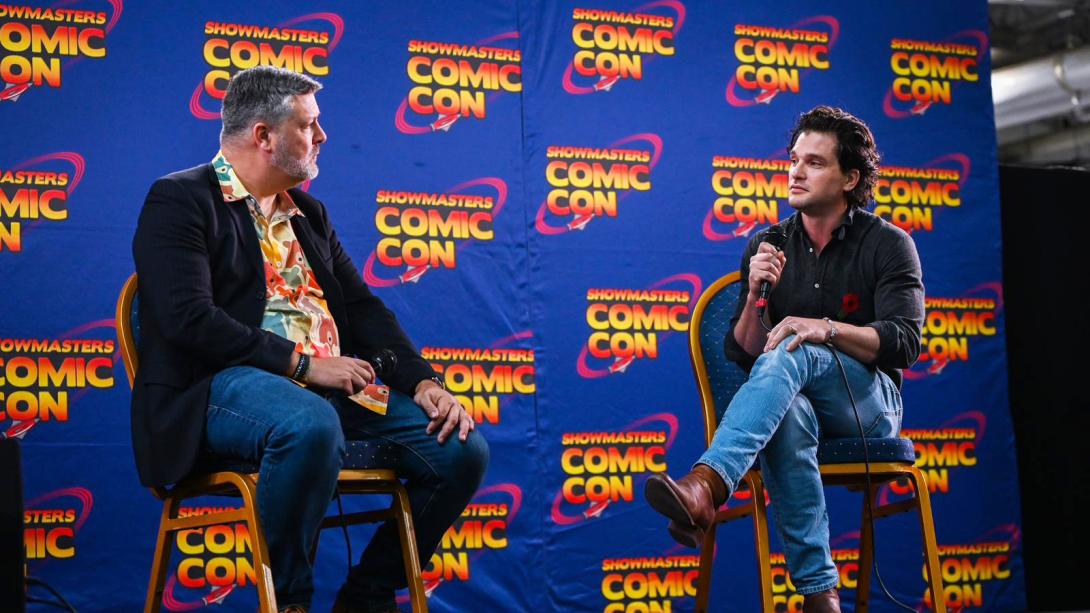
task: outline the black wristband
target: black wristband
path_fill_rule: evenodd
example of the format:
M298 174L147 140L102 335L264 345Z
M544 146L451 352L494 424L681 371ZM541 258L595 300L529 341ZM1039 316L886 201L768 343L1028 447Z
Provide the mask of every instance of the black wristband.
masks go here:
M291 376L292 379L299 382L305 382L305 377L309 370L310 360L310 356L306 354L300 354L298 363Z

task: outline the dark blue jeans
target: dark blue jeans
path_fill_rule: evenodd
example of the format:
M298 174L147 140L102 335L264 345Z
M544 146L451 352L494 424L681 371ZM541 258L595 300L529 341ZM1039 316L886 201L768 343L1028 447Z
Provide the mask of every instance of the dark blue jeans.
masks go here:
M428 560L448 527L454 522L478 488L488 464L489 452L483 437L474 430L463 444L454 436L442 445L425 431L428 421L421 408L405 395L391 391L387 416L378 415L347 400L341 392L322 395L298 386L285 377L252 367L242 366L224 369L213 378L203 444L206 455L260 462L257 498L259 515L267 541L278 604L282 607L293 604L309 605L314 590L309 554L321 521L332 498L347 439L383 442L391 449L374 468L393 468L405 482L410 499L421 560ZM341 592L348 602L359 602L407 584L396 527L391 522L379 528Z

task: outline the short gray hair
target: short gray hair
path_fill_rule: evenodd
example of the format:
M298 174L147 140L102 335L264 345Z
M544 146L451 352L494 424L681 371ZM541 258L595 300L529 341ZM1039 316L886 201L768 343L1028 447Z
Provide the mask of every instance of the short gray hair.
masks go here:
M268 66L257 66L238 72L229 82L223 102L222 117L221 143L248 130L255 123L261 121L273 126L278 126L293 113L292 100L294 96L313 93L321 89L322 85L311 77L283 68Z

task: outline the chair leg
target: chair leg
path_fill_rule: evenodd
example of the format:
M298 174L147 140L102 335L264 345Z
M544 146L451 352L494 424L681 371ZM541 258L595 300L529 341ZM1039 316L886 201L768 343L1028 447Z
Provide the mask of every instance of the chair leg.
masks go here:
M752 471L745 478L749 485L753 497L754 511L753 515L755 546L758 559L758 575L761 605L761 612L766 613L774 613L775 609L772 599L772 584L767 507L765 503L766 496L763 484L763 480L759 474Z
M255 571L260 613L277 613L277 604L267 544L259 519L256 498L256 486L249 475L240 475L243 482L239 487L246 516L246 523L250 536L253 564Z
M711 586L711 579L714 559L717 524L713 523L706 533L701 547L701 551L697 583L696 604L695 609L696 613L707 613Z
M862 509L862 518L860 532L860 539L855 612L860 613L868 613L870 601L870 581L874 558L874 552L873 515L867 511L872 510L875 503L874 490L869 490L864 487L864 495Z
M162 602L168 565L172 551L171 532L167 527L170 521L178 512L179 501L171 497L164 501L152 565L144 611L148 613L160 613Z
M938 548L926 477L913 465L909 474L916 493L917 509L921 526L927 572L932 598L932 609L934 613L947 613L945 598L938 552Z
M427 613L428 609L427 601L421 576L421 564L417 547L408 495L404 487L399 484L394 488L392 505L394 506L395 516L401 541L402 553L412 608L415 613Z

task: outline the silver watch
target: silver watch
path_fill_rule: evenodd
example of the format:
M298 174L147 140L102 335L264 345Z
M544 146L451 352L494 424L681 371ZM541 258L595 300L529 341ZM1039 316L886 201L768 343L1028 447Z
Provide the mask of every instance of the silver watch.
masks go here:
M838 334L838 330L831 319L827 317L822 318L829 326L829 331L826 337L824 342L827 343L831 342Z

